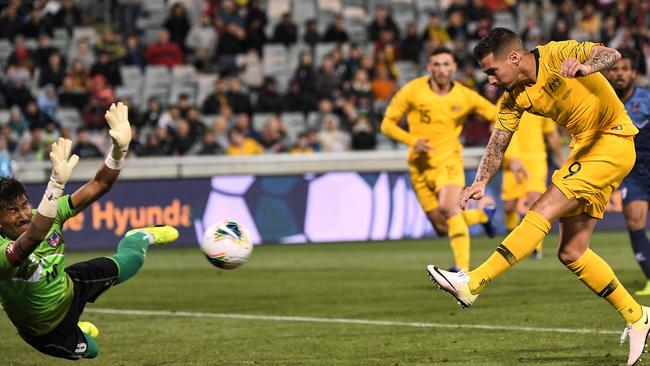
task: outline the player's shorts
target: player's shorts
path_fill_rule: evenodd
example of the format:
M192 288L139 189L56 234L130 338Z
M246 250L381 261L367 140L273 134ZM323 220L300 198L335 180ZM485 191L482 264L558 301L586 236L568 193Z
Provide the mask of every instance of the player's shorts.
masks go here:
M117 265L113 260L106 258L97 258L85 262L77 263L66 268L65 271L72 280L74 285L73 292L73 298L70 308L61 323L51 332L43 336L31 336L19 330L19 334L26 342L39 351L51 356L73 360L81 359L88 348L86 337L77 325L86 303L95 301L100 295L114 284L118 280L119 270Z
M584 203L576 209L563 215L567 217L585 213L595 218L601 219L612 193L617 189L623 179L631 170L635 161L634 137L609 134L597 134L590 137L575 140L573 148L567 160L559 170L555 171L552 177L553 184L560 189L567 198L575 198Z
M455 152L447 158L435 165L431 163L426 154L421 154L422 158L413 159L409 161L409 169L412 185L418 199L424 211L429 212L438 207L438 203L437 194L441 188L447 185L465 186L465 180L463 162L460 152Z
M626 205L633 201L650 201L650 179L638 179L631 175L628 175L622 182L620 187L623 205Z
M547 184L548 167L546 159L543 156L538 158L523 158L522 162L527 173L528 177L522 183L518 183L513 172L509 169L504 169L502 179L502 190L501 195L503 201L510 201L525 197L527 193L532 192L542 193L546 190Z

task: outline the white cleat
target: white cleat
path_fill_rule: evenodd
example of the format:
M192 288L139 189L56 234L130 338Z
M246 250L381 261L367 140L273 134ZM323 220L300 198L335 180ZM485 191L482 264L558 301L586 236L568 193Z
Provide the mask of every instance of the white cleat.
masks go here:
M624 330L620 339L622 345L625 341L626 337L629 337L629 354L627 362L627 366L636 365L641 361L642 354L647 352L647 347L646 343L648 335L650 331L650 325L649 318L650 308L642 306L643 313L640 319L634 323L628 325Z
M451 294L462 308L470 307L479 295L472 294L469 287L469 276L465 270L461 270L457 272L452 272L441 269L433 265L427 265L427 272L431 280L438 285L438 288Z

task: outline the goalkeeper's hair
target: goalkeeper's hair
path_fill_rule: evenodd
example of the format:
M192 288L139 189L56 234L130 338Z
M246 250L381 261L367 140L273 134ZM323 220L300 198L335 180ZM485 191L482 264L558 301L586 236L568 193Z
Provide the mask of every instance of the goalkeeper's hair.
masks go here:
M494 28L489 31L487 35L480 40L473 50L473 54L476 61L480 62L491 53L495 56L503 56L508 54L514 50L522 52L526 51L521 39L512 31L506 28Z
M27 193L25 188L23 184L18 180L12 177L0 177L0 210L4 210L12 204L16 202L19 198L23 197L27 197Z

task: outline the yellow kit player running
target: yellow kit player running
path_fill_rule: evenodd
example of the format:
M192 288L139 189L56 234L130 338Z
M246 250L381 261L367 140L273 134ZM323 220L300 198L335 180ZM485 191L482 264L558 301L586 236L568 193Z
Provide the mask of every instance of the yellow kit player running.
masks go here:
M557 130L557 126L551 119L524 112L521 118L517 132L513 134L512 139L504 155L502 186L502 199L504 203L504 219L506 228L510 233L519 223L520 219L518 207L519 202L523 201L525 208L528 209L532 203L536 201L546 189L547 183L548 166L545 139L556 157L563 162L560 140L560 136ZM542 241L533 252L533 258L540 259L542 255ZM519 170L525 174L518 174Z
M381 125L381 131L387 136L411 146L408 161L412 184L419 201L432 224L438 233L447 231L455 260L455 266L459 269L467 269L469 265L470 240L467 226L482 223L491 229L491 213L478 210L467 212L465 217L457 205L465 181L461 146L459 138L465 120L470 113L476 113L491 121L495 119L497 110L494 105L474 91L452 80L452 76L457 67L450 49L442 47L434 50L431 55L427 66L430 75L417 78L405 85L391 100ZM398 123L406 113L409 129L408 133L399 127Z
M488 283L525 258L547 234L553 221L560 219L560 238L558 253L559 260L596 294L610 303L627 323L622 339L629 335L630 345L627 365L633 365L641 358L650 328L649 309L636 302L616 277L610 266L589 248L589 241L598 220L602 217L610 196L635 163L634 135L638 132L612 88L600 72L614 65L621 56L616 50L589 42L579 43L575 41L552 42L528 52L514 32L503 28L494 28L475 47L474 54L492 85L504 87L507 91L501 104L496 124L472 186L464 189L460 202L462 208L471 199L480 199L484 194L485 186L494 176L501 165L504 153L524 111L551 118L573 136L574 146L566 162L552 176L553 183L531 207L521 222L486 261L469 273L463 271L456 273L445 271L433 265L427 266L427 272L440 288L452 294L463 307L471 305Z

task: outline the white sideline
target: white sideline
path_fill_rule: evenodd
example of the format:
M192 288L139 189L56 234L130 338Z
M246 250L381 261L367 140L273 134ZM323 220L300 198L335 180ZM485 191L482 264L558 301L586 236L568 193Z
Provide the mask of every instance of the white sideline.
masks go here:
M209 318L225 318L230 319L253 320L294 322L329 323L389 326L424 328L450 328L469 329L538 332L561 333L620 334L616 331L578 328L549 328L539 327L517 326L484 325L478 324L455 324L433 323L406 322L374 320L338 318L302 317L296 316L284 316L262 315L227 313L208 313L204 312L168 311L134 310L102 308L86 308L84 312L103 314L145 316L182 317Z

